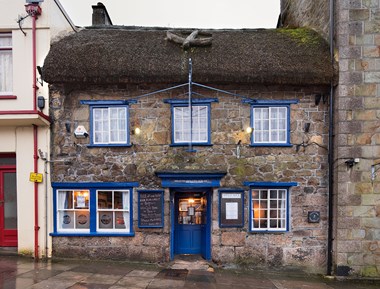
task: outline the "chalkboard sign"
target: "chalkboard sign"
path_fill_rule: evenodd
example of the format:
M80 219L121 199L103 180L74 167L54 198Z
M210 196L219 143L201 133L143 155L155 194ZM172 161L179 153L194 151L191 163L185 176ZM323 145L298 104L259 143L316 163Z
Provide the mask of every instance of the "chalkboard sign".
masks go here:
M163 194L163 190L142 190L138 192L138 226L141 228L158 228L163 227L163 217L164 207Z
M222 189L224 190L219 190L219 227L243 227L244 223L244 191L242 190Z

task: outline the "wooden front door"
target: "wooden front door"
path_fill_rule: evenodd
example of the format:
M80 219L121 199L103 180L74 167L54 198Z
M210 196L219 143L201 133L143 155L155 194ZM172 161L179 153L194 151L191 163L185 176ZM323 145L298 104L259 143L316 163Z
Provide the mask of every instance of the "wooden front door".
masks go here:
M206 258L208 257L209 244L206 240L209 234L207 231L207 220L209 219L207 216L207 192L189 192L183 193L175 192L175 203L174 207L175 211L174 245L174 254L199 254Z
M0 246L5 247L17 247L17 200L16 177L16 169L9 165L5 166L0 166Z

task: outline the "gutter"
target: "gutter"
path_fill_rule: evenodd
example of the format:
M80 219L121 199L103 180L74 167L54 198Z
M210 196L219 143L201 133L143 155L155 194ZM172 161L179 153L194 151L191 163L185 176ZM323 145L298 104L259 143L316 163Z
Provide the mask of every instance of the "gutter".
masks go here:
M333 81L331 81L330 87L329 110L329 152L328 156L329 170L329 179L328 177L329 185L328 208L328 232L327 255L327 275L332 276L333 256L333 243L334 239L333 232L334 207L333 209L334 201L334 174L333 170L334 156L334 92ZM330 29L329 33L330 43L330 52L331 62L334 66L334 6L334 0L330 0Z

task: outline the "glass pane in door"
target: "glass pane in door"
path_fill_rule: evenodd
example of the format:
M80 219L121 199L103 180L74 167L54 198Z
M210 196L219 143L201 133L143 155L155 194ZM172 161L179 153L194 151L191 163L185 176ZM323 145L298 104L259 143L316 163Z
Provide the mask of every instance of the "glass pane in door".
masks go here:
M8 172L4 173L4 228L7 229L17 229L17 202L16 177L16 173L12 172L6 173Z

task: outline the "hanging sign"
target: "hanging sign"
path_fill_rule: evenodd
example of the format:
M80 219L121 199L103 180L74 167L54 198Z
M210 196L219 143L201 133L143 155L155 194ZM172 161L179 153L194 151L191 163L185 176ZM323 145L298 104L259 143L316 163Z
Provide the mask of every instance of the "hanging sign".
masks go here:
M34 172L30 173L30 176L29 181L33 182L40 183L43 181L43 174L39 173L35 173Z

